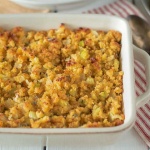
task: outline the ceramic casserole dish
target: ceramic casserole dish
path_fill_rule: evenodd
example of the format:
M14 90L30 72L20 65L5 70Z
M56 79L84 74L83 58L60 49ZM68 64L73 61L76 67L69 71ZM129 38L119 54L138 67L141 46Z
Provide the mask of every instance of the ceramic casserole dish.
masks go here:
M150 62L149 57L145 52L140 50L135 47L133 49L132 43L131 32L127 21L121 18L112 16L99 15L95 15L67 14L22 14L18 15L0 15L0 26L6 29L10 29L17 26L21 26L28 30L28 29L41 30L47 30L51 28L57 28L62 22L68 25L72 28L84 27L99 30L103 30L107 31L111 29L119 31L122 33L122 46L120 55L121 67L124 73L123 80L123 90L124 88L123 97L123 102L125 118L124 123L121 125L113 127L93 128L51 128L38 129L16 128L0 128L0 135L7 135L7 137L15 137L15 141L20 138L29 137L40 137L45 141L47 140L57 144L58 140L62 142L62 145L71 144L71 143L83 145L91 144L96 145L112 143L112 142L117 141L121 134L128 131L133 125L135 120L136 112L136 107L137 100L140 101L146 100L148 98L150 91L149 84L149 80L147 86L147 91L140 97L136 98L134 84L135 80L134 73L134 54L136 59L140 61L145 65L146 69L146 76L150 78L150 71L149 66Z

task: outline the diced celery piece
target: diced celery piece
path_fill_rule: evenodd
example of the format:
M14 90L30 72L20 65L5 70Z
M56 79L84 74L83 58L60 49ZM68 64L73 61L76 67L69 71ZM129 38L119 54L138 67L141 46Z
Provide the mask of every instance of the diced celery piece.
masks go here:
M119 62L116 58L114 61L114 67L117 72L119 68Z
M37 119L36 112L32 111L30 111L29 114L29 118L32 119Z
M80 54L81 58L86 60L87 59L89 58L89 54L87 50L86 49L82 49Z
M79 42L79 46L84 47L84 41L83 40Z
M101 92L99 95L103 97L105 97L105 92Z
M0 79L2 79L6 80L7 78L8 77L2 74L0 74Z
M60 106L64 107L67 106L68 106L68 102L64 100L59 100L59 102L58 102Z
M103 92L102 92L98 95L100 95L102 99L106 99L108 96L108 95L105 91Z
M79 102L80 106L84 106L85 105L85 101L83 99L79 99Z
M72 96L76 96L77 93L76 89L70 89L69 94Z
M40 87L41 84L40 83L36 83L35 86L36 87Z
M91 95L92 99L97 100L98 98L96 94L97 93L92 92Z
M92 77L88 77L86 81L88 84L93 85L95 82L93 78Z

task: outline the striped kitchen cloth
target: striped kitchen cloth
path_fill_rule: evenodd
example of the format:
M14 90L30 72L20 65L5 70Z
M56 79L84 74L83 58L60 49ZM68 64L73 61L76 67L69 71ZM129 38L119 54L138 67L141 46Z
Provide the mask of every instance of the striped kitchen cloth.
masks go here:
M105 4L103 6L103 0L100 0L90 5L83 8L76 9L69 12L67 10L67 13L80 13L97 14L101 14L114 15L119 16L125 18L129 15L133 14L141 17L145 19L145 18L141 12L132 4L129 1L125 0L110 0L112 1L105 0ZM135 129L149 147L150 147L150 99L146 104L140 107L137 111L136 121L134 127ZM146 84L145 69L141 63L135 60L135 79L136 95L138 96L145 92L146 88Z

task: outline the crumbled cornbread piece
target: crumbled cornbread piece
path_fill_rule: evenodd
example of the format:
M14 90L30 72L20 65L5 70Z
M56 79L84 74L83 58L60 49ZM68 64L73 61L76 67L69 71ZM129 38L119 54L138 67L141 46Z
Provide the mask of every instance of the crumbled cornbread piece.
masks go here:
M62 128L85 127L108 127L123 124L124 120L124 115L122 106L123 80L122 82L123 74L120 68L119 56L121 48L121 33L113 30L107 31L98 31L87 28L70 29L63 24L62 23L58 29L51 29L47 31L26 31L20 26L8 31L3 30L0 34L0 127L39 128Z

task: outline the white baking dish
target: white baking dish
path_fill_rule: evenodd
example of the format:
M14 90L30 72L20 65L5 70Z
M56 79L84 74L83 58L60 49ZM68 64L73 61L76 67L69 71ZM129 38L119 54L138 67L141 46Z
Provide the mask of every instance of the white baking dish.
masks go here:
M73 28L82 27L87 27L95 29L107 30L112 29L120 31L122 34L122 47L120 57L121 62L122 66L122 70L124 71L123 84L124 91L123 96L125 119L124 124L115 127L93 128L76 128L64 129L66 128L60 129L34 129L12 128L0 128L1 137L4 136L9 137L12 141L14 138L19 140L26 137L37 137L38 136L43 139L43 145L47 138L51 143L57 143L59 139L63 144L70 144L72 141L77 144L83 145L87 145L87 143L93 144L95 145L106 144L110 143L114 141L123 133L129 130L132 126L134 124L136 111L136 100L134 84L135 80L134 75L134 59L132 41L131 36L131 32L128 25L127 21L118 17L101 15L69 14L23 14L19 15L0 15L0 26L9 29L16 26L21 26L27 29L42 30L53 28L57 28L62 23L66 24ZM137 59L143 62L147 69L147 75L150 81L150 71L149 67L150 61L148 54L134 47L134 52ZM147 99L150 94L150 89L148 83L148 88L146 92L141 98L137 98L143 100Z

